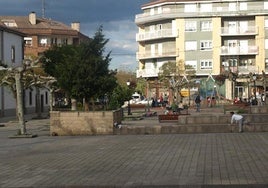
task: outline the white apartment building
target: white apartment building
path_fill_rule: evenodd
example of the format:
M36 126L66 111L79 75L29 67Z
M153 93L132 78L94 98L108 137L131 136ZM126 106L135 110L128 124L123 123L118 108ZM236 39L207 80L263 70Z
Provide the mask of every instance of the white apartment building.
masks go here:
M12 29L0 24L0 60L1 64L6 65L8 67L17 68L23 66L24 56L24 40L25 34L16 30ZM9 116L16 116L16 102L15 97L9 88L2 86L0 89L0 117ZM28 89L24 91L24 106L26 113L31 113L35 112L36 103L35 98L35 91ZM49 105L48 100L48 94L47 90L41 90L41 97L43 101L41 104L43 108Z
M249 98L253 91L260 93L266 91L266 86L263 82L263 73L267 73L268 69L268 1L262 0L258 1L248 0L186 0L153 0L141 6L142 13L135 16L135 22L138 27L138 32L136 38L139 46L137 54L137 59L139 63L139 67L137 71L137 78L143 77L147 79L150 87L149 90L158 96L169 91L161 89L161 83L158 79L159 68L166 62L174 62L183 69L185 65L190 65L195 68L197 77L200 81L200 92L203 97L208 96L213 90L216 87L220 95L228 99L233 99L234 97ZM227 72L233 73L238 77L235 79L226 79L224 85L220 86L215 84L212 79L207 79L211 76L214 77ZM256 87L254 91L252 78L248 76L250 74L257 74ZM181 59L185 64L177 64Z

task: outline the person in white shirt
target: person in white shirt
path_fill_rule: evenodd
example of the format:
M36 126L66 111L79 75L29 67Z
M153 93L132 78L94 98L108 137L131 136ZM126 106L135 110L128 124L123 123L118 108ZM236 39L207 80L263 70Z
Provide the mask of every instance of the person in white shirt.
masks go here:
M243 127L244 117L241 115L233 113L235 112L230 112L231 116L232 116L231 119L231 124L236 123L239 125L239 132L243 132Z

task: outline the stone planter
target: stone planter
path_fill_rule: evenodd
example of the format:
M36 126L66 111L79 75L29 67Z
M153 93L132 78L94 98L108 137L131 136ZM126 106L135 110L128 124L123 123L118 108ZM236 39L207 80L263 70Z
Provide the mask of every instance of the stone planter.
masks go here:
M120 124L122 120L122 116L121 110L116 111L106 111L84 112L75 112L69 111L65 112L57 111L50 111L50 135L58 136L83 135L106 135L113 134L113 128L115 123Z

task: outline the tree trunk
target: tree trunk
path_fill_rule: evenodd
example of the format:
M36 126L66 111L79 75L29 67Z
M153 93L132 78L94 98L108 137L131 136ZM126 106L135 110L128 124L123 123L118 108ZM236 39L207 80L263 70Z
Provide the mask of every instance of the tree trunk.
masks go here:
M53 92L54 94L53 89L49 89L49 111L53 111L53 109L54 97Z
M89 101L86 99L84 99L84 109L85 111L89 111Z
M21 79L21 73L16 73L15 76L16 85L17 101L17 114L19 122L20 129L20 133L22 134L26 134L26 127L24 117L23 100L22 88Z
M93 96L91 99L92 106L92 110L95 111L95 102Z
M36 106L37 114L37 118L41 118L42 117L41 106L40 92L40 88L38 87L36 87Z

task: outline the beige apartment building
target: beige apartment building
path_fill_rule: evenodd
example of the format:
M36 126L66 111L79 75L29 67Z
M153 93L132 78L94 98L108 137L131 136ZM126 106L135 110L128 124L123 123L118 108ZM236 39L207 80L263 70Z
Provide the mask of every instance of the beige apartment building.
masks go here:
M201 0L197 1L193 0L154 0L141 6L142 13L135 16L135 22L138 27L138 32L136 38L138 45L137 59L139 63L139 67L137 71L137 78L146 78L150 84L148 90L153 95L159 96L169 92L168 90L161 87L161 83L158 79L159 68L166 62L175 62L183 70L186 65L191 65L196 71L196 77L200 84L199 91L203 97L210 96L212 92L216 93L227 99L232 99L235 97L248 98L254 94L258 94L266 91L266 86L263 78L268 69L268 1L238 0ZM236 79L226 79L224 86L217 85L214 81L217 75L223 74L227 72L232 73L237 76ZM255 81L251 78L254 73L257 77ZM179 65L180 60L185 63Z

